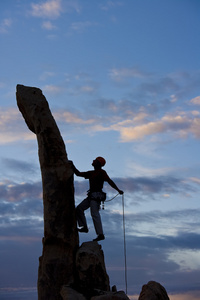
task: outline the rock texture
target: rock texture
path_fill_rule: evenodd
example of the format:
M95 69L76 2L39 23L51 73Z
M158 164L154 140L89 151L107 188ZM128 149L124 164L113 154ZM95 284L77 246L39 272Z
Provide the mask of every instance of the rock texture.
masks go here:
M40 89L33 87L26 87L22 85L17 85L17 92L16 94L18 107L22 114L29 129L36 134L39 148L39 158L42 176L44 211L44 226L43 253L39 261L38 286L38 300L56 300L62 299L60 295L60 289L64 284L68 284L74 281L74 275L75 271L74 267L75 255L79 244L76 226L73 178L73 172L69 164L64 143L58 128L49 108L48 104Z
M61 290L61 295L63 300L86 300L86 298L81 294L69 286L63 286Z
M91 300L129 300L129 299L126 294L122 291L118 291L120 292L107 292L103 293L100 295L92 297Z
M82 245L77 252L76 257L76 267L77 281L77 285L82 293L90 297L93 295L93 291L97 289L104 291L110 291L109 278L107 274L104 259L104 255L100 245L96 242L87 242L82 244Z
M154 281L149 281L147 284L143 285L142 290L141 292L138 300L169 300L169 298L165 289L162 285Z

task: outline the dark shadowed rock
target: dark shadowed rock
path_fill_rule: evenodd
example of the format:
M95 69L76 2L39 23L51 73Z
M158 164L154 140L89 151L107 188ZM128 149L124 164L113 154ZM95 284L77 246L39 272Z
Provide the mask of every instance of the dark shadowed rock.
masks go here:
M150 281L148 284L143 285L142 290L141 292L138 300L169 300L169 298L165 289L162 285L154 281Z
M92 294L93 290L97 289L105 291L109 291L110 289L109 282L109 278L106 271L104 259L104 255L100 245L96 242L86 242L81 245L77 252L76 257L77 284L80 290L85 294Z
M117 291L119 292L105 292L104 294L92 297L91 300L129 300L129 299L126 294L122 291Z
M61 295L63 300L86 300L86 298L81 294L75 290L68 286L63 286L61 290Z
M17 92L16 94L18 107L22 114L29 129L36 134L38 143L40 164L42 177L43 191L44 215L44 226L43 253L40 258L38 278L38 300L57 300L61 299L60 292L61 287L74 281L74 266L75 254L79 243L76 225L74 195L73 172L68 161L65 145L61 136L58 128L49 108L48 102L46 100L40 89L33 87L26 87L22 85L17 85Z

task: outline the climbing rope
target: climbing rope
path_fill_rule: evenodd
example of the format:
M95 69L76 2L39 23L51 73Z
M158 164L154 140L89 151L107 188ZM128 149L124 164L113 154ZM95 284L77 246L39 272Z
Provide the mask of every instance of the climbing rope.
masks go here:
M123 217L123 225L124 241L124 255L125 271L125 279L126 293L127 295L127 268L126 253L126 240L125 225L125 219L124 204L124 194L122 194L122 201Z
M122 194L122 203L123 219L123 228L124 244L124 256L125 272L125 279L126 295L127 293L127 267L126 252L126 239L125 224L125 217L124 202L124 194ZM105 200L102 204L102 209L104 209L104 202L109 202L111 201L119 195L119 193L117 194L112 198L108 200Z

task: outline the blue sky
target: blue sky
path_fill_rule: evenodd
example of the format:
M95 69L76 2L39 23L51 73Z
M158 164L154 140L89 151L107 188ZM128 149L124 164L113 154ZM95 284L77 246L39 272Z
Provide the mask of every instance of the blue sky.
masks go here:
M104 156L107 162L105 169L110 176L125 193L126 232L128 277L128 293L132 299L136 299L143 285L151 280L159 281L166 289L172 300L186 299L199 300L200 288L200 201L199 141L200 137L200 33L200 2L196 0L128 0L124 1L66 0L27 1L23 0L7 0L0 3L0 70L0 159L1 167L0 190L0 299L8 299L12 294L12 299L37 299L36 294L38 259L42 252L43 218L41 179L36 138L28 129L17 107L15 93L17 84L39 87L47 99L65 142L69 159L82 171L91 169L91 162L97 156ZM121 196L106 204L105 210L101 212L106 239L102 244L111 285L117 284L118 289L125 289L124 274L122 213ZM75 177L76 205L83 199L88 188L88 181ZM95 235L89 212L87 214L90 232L80 236L80 242L91 240ZM115 195L115 191L106 185L104 189L110 198Z

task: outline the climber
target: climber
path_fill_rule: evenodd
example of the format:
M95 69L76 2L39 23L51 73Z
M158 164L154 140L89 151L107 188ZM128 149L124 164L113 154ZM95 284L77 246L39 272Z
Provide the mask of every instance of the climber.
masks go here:
M89 179L89 183L90 189L89 189L87 198L82 201L76 208L76 212L77 220L79 226L78 231L87 233L89 231L88 229L84 211L87 210L90 206L90 210L94 225L97 236L93 241L97 241L104 240L105 238L103 231L101 219L99 211L101 202L105 200L106 194L102 191L104 182L108 182L112 188L116 189L120 193L118 194L123 194L123 191L119 189L113 181L109 177L105 170L102 169L106 162L106 160L102 157L98 157L92 161L92 165L94 168L94 170L83 172L78 171L72 162L72 166L74 173L78 176L86 178L84 179Z

